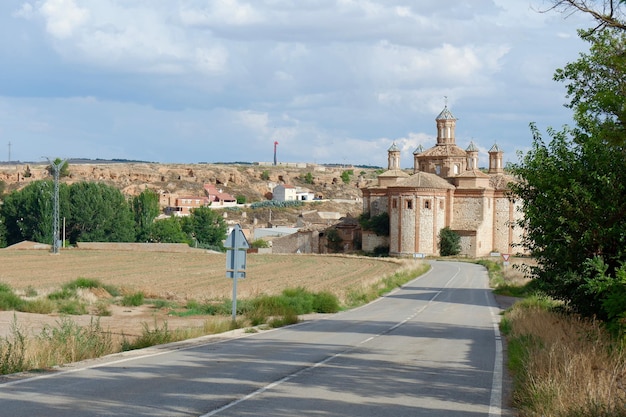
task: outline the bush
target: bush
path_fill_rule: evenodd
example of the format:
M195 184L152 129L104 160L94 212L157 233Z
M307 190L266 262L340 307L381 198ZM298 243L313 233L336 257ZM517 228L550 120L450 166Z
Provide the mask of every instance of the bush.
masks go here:
M135 292L135 293L124 295L121 301L121 305L124 306L128 307L135 306L133 307L141 306L144 302L144 294L141 292Z
M441 256L454 256L459 254L461 250L460 241L460 235L452 230L448 227L444 227L446 228L441 229L439 235L439 247Z

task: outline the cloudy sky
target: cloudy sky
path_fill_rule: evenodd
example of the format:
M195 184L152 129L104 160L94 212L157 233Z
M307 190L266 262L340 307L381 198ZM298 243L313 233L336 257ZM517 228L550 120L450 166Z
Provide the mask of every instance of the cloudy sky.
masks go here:
M536 12L547 7L546 0L13 0L0 0L0 161L40 161L44 157L119 159L187 163L273 160L273 143L277 140L279 162L345 163L387 166L386 151L394 141L402 150L402 167L412 167L412 152L419 144L429 149L436 139L435 118L446 103L457 119L456 143L465 149L472 139L482 152L481 165L487 165L486 151L496 142L504 149L506 161L517 161L516 151L530 147L529 122L536 122L540 129L571 123L571 111L562 106L567 101L564 86L551 80L554 70L576 59L588 46L577 38L576 29L592 26L587 16Z

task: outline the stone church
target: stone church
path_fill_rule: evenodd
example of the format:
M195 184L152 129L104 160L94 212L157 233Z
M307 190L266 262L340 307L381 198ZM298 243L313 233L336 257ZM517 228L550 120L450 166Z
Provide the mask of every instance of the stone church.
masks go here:
M414 158L413 172L411 176L400 168L400 151L395 143L388 149L388 170L377 177L377 184L362 188L363 200L363 212L374 216L388 212L390 224L390 237L380 237L371 232L363 231L362 241L363 251L373 251L376 246L388 245L391 256L426 256L439 254L438 234L442 228L449 227L461 236L461 254L471 257L483 257L495 252L512 254L517 251L515 244L522 242L522 230L514 224L522 215L517 206L507 195L507 185L514 179L503 172L503 152L496 143L489 151L489 166L487 174L478 169L478 150L472 141L465 151L455 144L456 119L446 105L436 119L437 131L437 144L426 151L420 146L413 152Z

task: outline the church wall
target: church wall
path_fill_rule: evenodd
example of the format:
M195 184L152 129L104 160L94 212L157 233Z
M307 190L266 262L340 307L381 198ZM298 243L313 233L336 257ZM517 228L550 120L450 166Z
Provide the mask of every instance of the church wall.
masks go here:
M419 201L415 196L411 195L412 196L402 196L401 203L402 228L403 232L401 238L401 246L399 252L406 253L415 253L415 241L416 219L416 214L418 209Z
M506 197L495 198L496 210L494 214L494 250L501 253L511 253L511 240L512 236L510 236L511 210L511 203Z
M400 229L400 223L399 219L400 211L398 207L399 203L399 198L396 196L392 196L390 200L391 205L388 210L390 225L390 234L389 239L390 253L399 253L399 237L402 232Z
M385 236L377 236L374 232L368 231L362 231L362 250L366 252L374 252L375 248L382 246L389 246L389 237Z

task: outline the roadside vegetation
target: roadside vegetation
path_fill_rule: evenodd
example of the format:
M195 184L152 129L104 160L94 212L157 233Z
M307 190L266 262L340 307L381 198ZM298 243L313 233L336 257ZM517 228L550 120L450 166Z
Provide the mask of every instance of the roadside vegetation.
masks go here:
M555 71L554 79L564 84L575 124L557 129L549 128L546 135L531 123L533 142L529 151L519 154L519 162L508 167L509 172L518 180L510 184L511 197L518 200L525 217L517 226L524 228L523 246L536 262L525 271L531 281L517 289L505 282L497 290L526 298L504 314L501 327L509 342L509 366L515 382L513 400L521 416L593 417L626 416L626 176L626 12L626 0L603 0L595 2L580 0L552 0L550 9L566 13L587 13L595 22L592 28L578 31L581 39L589 44L589 51L579 55L578 59ZM497 268L492 268L495 282L498 274Z
M63 314L54 326L45 326L39 334L33 334L14 319L9 336L0 339L0 375L38 369L43 369L123 351L138 349L160 344L169 343L240 328L253 332L297 323L301 315L315 313L333 313L369 302L403 284L428 270L428 264L415 264L419 266L409 269L405 268L367 285L357 285L345 294L346 302L342 303L338 295L328 291L312 292L303 287L287 288L277 295L260 294L250 299L237 300L237 319L233 322L231 315L232 305L230 299L202 301L190 300L183 304L161 299L149 299L141 292L123 293L120 289L104 285L97 280L81 278L63 285L60 289L36 300L28 300L36 295L31 293L31 297L17 295L12 289L4 284L0 285L0 310L30 311L35 303L44 303L46 307L41 313L59 312ZM189 316L206 316L204 324L198 328L169 329L167 322L143 323L141 335L134 337L113 334L101 326L99 317L108 315L110 306L115 303L125 306L135 306L146 303L160 309L166 309L170 315ZM88 326L79 326L71 318L71 314L86 314L89 310L94 316ZM93 291L108 295L89 305L80 294Z
M507 365L513 380L512 405L517 409L520 417L593 417L626 416L626 352L624 348L624 339L611 332L606 323L592 318L585 318L571 310L566 303L548 296L537 288L536 282L529 280L523 270L515 265L504 267L501 261L483 259L476 262L488 268L491 284L496 294L520 298L517 302L503 314L500 328L507 341ZM534 265L534 260L527 258L516 259L517 264Z

